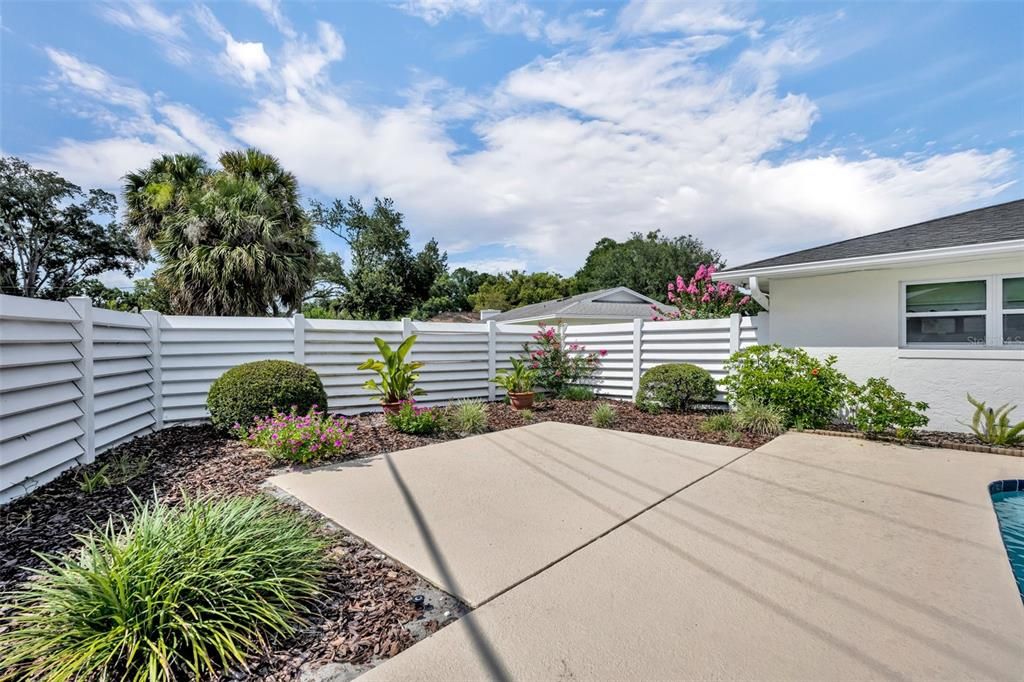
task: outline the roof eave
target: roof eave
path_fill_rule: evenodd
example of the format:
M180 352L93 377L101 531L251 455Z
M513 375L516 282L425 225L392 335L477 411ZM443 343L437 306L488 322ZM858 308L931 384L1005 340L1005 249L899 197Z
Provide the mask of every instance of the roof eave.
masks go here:
M967 258L979 258L992 257L1024 251L1024 238L1004 241L893 253L786 265L722 271L713 274L713 280L737 283L745 281L754 276L765 280L809 276L867 269L880 269L904 265L961 260Z

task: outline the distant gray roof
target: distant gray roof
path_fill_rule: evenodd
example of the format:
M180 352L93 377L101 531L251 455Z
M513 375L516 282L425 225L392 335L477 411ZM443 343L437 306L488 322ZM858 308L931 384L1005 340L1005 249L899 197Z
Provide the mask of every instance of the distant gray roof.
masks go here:
M725 269L721 274L738 271L869 256L1024 239L1024 200L1016 200L864 236L802 250L779 256Z
M631 319L641 318L646 319L651 316L650 304L654 301L625 287L615 287L525 306L504 312L490 319L497 321L510 321L527 319L557 317L595 317ZM644 302L626 302L593 300L606 297L617 292L626 292Z

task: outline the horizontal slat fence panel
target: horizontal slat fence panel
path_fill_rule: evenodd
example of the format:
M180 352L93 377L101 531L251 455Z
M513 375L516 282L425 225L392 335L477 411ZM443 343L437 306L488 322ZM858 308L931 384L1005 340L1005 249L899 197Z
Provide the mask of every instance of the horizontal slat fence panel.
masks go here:
M523 344L533 344L537 326L502 323L437 323L402 321L307 320L300 315L288 318L165 316L149 311L139 314L90 308L83 298L58 303L5 296L0 297L0 504L54 478L67 468L91 461L95 454L129 439L177 423L207 420L206 399L211 384L227 370L240 364L263 359L296 360L315 370L324 384L330 411L351 414L380 410L380 404L362 386L373 374L357 369L366 359L380 357L373 337L380 337L394 348L410 335L418 336L410 357L425 363L418 385L427 392L417 400L431 406L461 399L501 399L504 393L490 381L498 370L511 368L511 358L524 355ZM631 400L643 371L668 362L689 362L705 368L720 381L725 360L735 350L757 344L767 326L767 316L755 318L578 325L567 327L567 343L579 345L579 352L603 352L598 370L589 383L598 395Z

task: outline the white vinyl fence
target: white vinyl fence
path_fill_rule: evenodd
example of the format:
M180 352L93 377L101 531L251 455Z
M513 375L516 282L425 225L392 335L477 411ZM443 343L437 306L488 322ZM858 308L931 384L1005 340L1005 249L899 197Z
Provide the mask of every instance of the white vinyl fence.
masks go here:
M419 385L427 392L420 402L437 405L461 398L497 399L496 386L488 381L498 369L510 367L509 356L519 355L537 328L492 322L473 323L381 322L266 318L165 316L149 310L141 315L93 308L86 297L61 302L0 296L0 504L52 479L71 466L92 462L98 453L128 439L172 424L206 420L206 394L212 382L226 370L241 363L267 358L293 360L315 369L325 385L330 411L352 414L380 409L361 385L370 375L355 368L367 358L379 355L372 337L380 336L393 345L413 333L419 337L410 355L425 363ZM669 362L692 362L721 378L723 362L733 351L755 344L766 326L767 316L753 318L660 322L645 321L568 327L568 341L585 345L588 351L607 350L592 386L598 394L621 399L633 398L642 371Z

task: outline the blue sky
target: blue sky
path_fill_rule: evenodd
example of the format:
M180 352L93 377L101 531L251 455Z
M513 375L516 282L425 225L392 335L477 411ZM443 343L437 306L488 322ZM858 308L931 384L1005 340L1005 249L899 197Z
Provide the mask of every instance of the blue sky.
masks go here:
M733 263L1024 196L1020 181L1024 128L1024 4L1011 2L792 3L668 2L549 2L458 0L414 0L390 2L228 2L3 2L1 150L62 173L83 186L117 188L121 176L162 152L198 152L213 160L221 149L252 145L275 154L298 175L307 198L391 196L405 213L416 243L436 235L453 263L493 270L521 268L574 272L596 239L659 228L668 235L694 233Z

